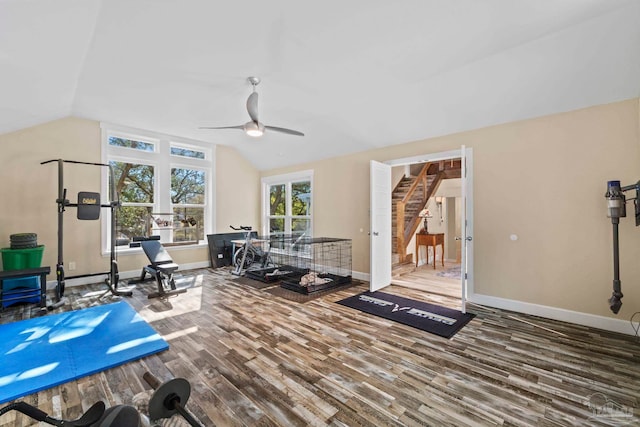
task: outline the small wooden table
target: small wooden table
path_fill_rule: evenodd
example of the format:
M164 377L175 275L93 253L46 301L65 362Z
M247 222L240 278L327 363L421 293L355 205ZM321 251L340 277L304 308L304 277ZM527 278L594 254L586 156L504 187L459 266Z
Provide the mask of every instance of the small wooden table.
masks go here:
M416 267L418 267L419 259L419 246L426 246L426 253L427 257L426 264L430 263L429 262L429 247L432 246L433 248L434 259L433 266L434 270L436 267L436 249L437 245L441 245L442 249L442 265L444 268L444 233L431 234L421 233L417 233L415 238L416 246L415 257L416 255Z

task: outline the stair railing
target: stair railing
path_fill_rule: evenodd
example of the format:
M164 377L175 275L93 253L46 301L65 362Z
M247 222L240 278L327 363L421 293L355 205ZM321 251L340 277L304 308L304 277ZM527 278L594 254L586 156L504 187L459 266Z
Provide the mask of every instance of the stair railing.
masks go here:
M444 174L439 167L434 180L428 186L427 172L429 168L433 163L428 161L423 166L419 173L402 200L396 202L396 251L398 254L401 262L405 260L406 256L406 249L417 229L420 222L419 212L426 206L428 200L435 192L444 176ZM406 206L412 199L415 192L422 188L422 198L419 202L420 209L416 212L406 221L407 215Z

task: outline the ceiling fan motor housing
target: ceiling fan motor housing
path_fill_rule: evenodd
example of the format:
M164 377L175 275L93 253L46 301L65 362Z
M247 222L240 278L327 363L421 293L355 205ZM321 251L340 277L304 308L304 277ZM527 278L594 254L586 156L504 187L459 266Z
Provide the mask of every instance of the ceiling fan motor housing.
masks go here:
M256 137L262 136L263 132L264 134L264 129L265 129L263 124L259 122L250 121L244 124L244 130L249 136Z

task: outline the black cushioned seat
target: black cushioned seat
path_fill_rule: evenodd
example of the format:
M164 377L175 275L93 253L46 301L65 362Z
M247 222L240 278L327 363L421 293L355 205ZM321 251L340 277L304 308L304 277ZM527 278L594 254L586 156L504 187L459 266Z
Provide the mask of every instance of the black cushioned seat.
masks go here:
M157 284L158 290L150 294L148 298L162 297L186 292L186 288L176 288L175 282L173 274L180 267L173 260L169 254L158 240L145 240L141 242L141 246L151 264L147 266L143 267L140 278L137 282L144 282L146 273L155 278Z

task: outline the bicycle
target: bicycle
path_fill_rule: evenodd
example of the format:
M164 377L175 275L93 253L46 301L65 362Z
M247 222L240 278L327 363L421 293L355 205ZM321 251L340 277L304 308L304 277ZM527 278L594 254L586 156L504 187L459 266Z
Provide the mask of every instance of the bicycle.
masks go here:
M232 272L232 274L240 276L256 262L260 262L259 268L265 268L268 266L273 264L269 255L271 247L265 252L260 245L256 245L256 243L264 242L264 240L255 239L251 236L252 226L242 226L238 227L230 226L233 230L245 232L245 239L241 246L235 250L232 256L232 265L236 267Z

